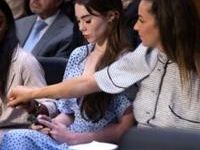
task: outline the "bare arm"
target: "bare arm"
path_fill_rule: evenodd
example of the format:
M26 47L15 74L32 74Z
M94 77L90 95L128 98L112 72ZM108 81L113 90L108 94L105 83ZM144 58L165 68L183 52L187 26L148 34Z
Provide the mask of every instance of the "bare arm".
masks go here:
M42 98L42 97L53 98L67 98L84 96L84 95L95 92L100 91L94 78L94 76L81 76L69 80L65 80L62 82L58 84L55 84L51 86L47 86L43 88L39 88L39 89L33 91L32 94L33 97Z
M82 76L74 78L70 80L64 80L63 82L49 86L38 88L29 88L21 86L19 86L12 90L11 91L8 96L8 101L9 99L8 106L15 106L21 104L26 103L32 100L32 99L45 98L43 97L50 98L63 98L78 97L94 92L100 91L99 87L98 87L94 77L95 76L92 75L88 76Z

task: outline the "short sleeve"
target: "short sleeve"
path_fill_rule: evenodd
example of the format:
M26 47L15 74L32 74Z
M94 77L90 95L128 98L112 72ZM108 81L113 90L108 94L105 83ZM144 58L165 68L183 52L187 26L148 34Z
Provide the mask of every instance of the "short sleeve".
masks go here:
M128 87L141 80L150 74L154 68L156 64L157 60L157 50L150 50L146 47L144 47L141 43L138 48L132 52L130 52L126 54L119 59L108 67L105 68L95 73L95 79L100 89L105 92L110 93L119 93L123 91Z
M62 99L60 99L60 100L56 102L56 105L59 111L60 112L66 114L73 114L74 112L73 108L75 103L76 103L76 98L71 98L70 100Z

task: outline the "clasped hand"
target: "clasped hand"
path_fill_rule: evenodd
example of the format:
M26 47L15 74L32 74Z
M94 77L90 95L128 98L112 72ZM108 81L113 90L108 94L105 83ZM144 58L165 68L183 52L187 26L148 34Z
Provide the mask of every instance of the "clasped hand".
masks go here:
M45 115L38 115L37 119L39 124L33 124L31 128L35 130L39 131L45 134L47 134L53 138L57 141L61 143L68 143L69 145L73 143L73 137L74 133L73 133L68 130L66 125L62 123L55 119L51 119L51 118Z

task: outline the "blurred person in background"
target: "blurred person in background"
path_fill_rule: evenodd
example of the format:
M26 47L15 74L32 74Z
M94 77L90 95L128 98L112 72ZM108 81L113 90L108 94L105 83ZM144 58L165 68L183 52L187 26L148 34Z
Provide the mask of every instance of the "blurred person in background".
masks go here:
M28 128L32 122L27 119L31 116L22 108L13 108L7 107L7 100L6 98L9 91L14 87L18 85L23 85L31 87L40 87L46 85L44 77L44 73L41 67L36 59L30 54L23 51L19 44L16 34L15 23L13 18L12 13L7 4L4 0L1 0L0 3L0 73L0 130L0 142L2 137L7 130L19 128Z
M16 21L17 30L17 34L21 45L26 51L31 53L38 59L43 58L60 57L64 58L68 58L72 50L77 47L75 39L72 37L77 33L74 33L74 24L62 9L61 9L64 4L64 0L30 0L29 5L31 11L35 14L30 16L20 19Z

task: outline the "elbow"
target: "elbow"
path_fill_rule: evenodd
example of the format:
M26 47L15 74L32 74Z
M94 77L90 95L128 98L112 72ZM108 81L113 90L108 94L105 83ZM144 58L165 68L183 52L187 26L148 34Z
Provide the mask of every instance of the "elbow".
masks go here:
M99 89L99 88L93 75L86 75L88 76L84 76L82 82L82 87L85 87L83 89L84 95L89 94L96 92L102 91Z

